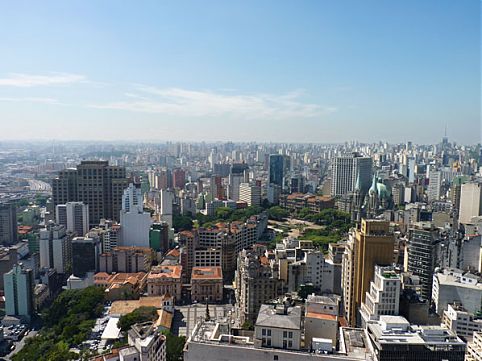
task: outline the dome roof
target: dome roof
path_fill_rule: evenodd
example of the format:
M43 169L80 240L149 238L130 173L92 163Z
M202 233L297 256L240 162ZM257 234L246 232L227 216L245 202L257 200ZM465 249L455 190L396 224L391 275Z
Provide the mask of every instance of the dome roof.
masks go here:
M391 195L391 193L387 186L379 180L376 186L377 188L378 197L381 199L389 199Z

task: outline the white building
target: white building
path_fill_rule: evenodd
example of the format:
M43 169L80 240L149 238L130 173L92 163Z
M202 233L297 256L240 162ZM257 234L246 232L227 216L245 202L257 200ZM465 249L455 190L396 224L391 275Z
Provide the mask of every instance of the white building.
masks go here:
M448 304L455 302L462 304L463 306L468 312L473 313L479 312L482 304L482 285L480 277L474 275L468 272L464 273L463 271L456 269L445 269L442 271L434 274L433 278L432 301L434 301L436 313L442 316L444 310L448 309Z
M157 330L151 322L141 324L135 324L128 332L128 343L130 347L119 349L119 359L122 361L164 361L167 359L166 352L166 337Z
M65 227L60 225L50 224L44 229L40 230L39 248L40 254L40 268L54 268L59 274L63 274L70 270L72 263L72 235L66 233Z
M331 191L331 196L339 196L347 194L355 189L357 179L359 176L360 182L361 191L367 191L370 185L372 170L372 159L369 157L364 157L356 153L348 155L344 155L333 158L331 168L332 168Z
M89 230L89 206L81 202L69 202L65 204L60 204L56 206L56 223L60 225L64 225L67 231L75 233L78 236L84 236Z
M362 304L360 310L362 325L364 327L371 321L378 321L381 315L399 315L399 306L401 283L400 277L393 269L393 267L389 267L375 266L374 280L370 284L370 289L366 293L365 300Z
M239 200L247 203L248 206L259 206L261 203L261 188L259 185L247 183L241 183L239 187Z
M314 349L314 343L316 343L316 339L329 339L331 347L329 351L331 351L333 347L336 347L338 338L339 318L338 320L339 312L340 296L333 295L327 296L308 295L306 302L304 325L304 342L305 348Z
M427 189L427 197L429 202L431 202L439 200L441 196L442 174L442 173L443 172L431 170L429 174L429 183Z
M174 194L172 191L163 189L160 192L160 208L159 206L160 221L166 222L168 223L170 228L174 227L173 226L173 210Z
M131 183L128 188L125 189L122 199L122 209L120 213L121 227L121 241L123 246L128 246L149 247L149 232L152 221L149 213L143 211L143 201L141 191L141 189L136 187Z
M472 217L476 217L482 215L482 183L466 183L461 185L460 207L459 214L459 222L465 224L471 222Z
M482 361L482 332L474 332L472 341L467 343L467 349L465 361Z
M294 307L290 307L286 305L279 305L275 306L262 304L259 311L255 326L255 344L258 343L262 347L269 347L285 349L298 350L301 348L301 308L298 306Z

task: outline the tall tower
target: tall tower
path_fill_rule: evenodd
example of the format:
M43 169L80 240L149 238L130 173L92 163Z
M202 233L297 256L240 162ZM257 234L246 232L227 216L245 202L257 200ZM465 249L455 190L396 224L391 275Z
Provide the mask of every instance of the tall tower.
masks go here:
M361 225L360 229L356 229L351 232L345 248L345 252L343 258L343 290L345 315L349 324L353 326L357 324L357 314L362 303L365 299L365 295L369 288L370 283L373 278L376 265L389 265L393 263L394 259L394 235L390 232L389 221L371 220L362 219Z
M0 203L0 246L6 246L14 244L17 242L17 225L16 208L13 203Z
M331 192L332 196L341 196L353 192L358 178L359 176L359 184L361 192L366 192L369 186L371 174L372 174L372 159L369 157L363 157L357 153L353 153L348 155L344 155L333 158L332 165L332 175Z
M269 157L269 183L279 185L277 186L283 187L284 167L284 158L282 155L276 154L271 154Z

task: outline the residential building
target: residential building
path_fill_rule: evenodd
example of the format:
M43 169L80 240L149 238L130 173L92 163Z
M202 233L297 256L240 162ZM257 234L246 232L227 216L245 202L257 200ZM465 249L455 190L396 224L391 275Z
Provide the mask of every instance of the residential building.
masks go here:
M144 211L143 206L143 200L140 187L135 186L132 182L124 191L122 198L122 210L120 211L121 233L121 242L123 246L149 247L149 233L152 221L149 213Z
M223 276L221 267L193 267L191 278L191 301L196 302L220 302L223 298Z
M11 270L3 275L4 283L5 307L5 313L9 316L15 316L27 321L29 321L34 311L34 282L32 270L24 268L22 264L16 264Z
M147 292L149 296L156 296L168 294L174 297L176 301L181 301L182 283L182 266L179 265L175 266L166 266L162 265L158 266L152 267L147 277Z
M336 295L329 295L319 296L312 294L314 295L308 295L306 302L304 324L304 344L306 349L315 349L314 345L317 339L329 339L331 342L331 346L330 351L337 347L338 339L339 319L340 303L341 297Z
M128 343L130 347L121 349L119 355L121 360L130 361L167 361L166 346L166 338L152 323L148 322L146 323L133 325L128 332Z
M145 272L149 272L154 258L154 253L152 249L147 247L115 247L110 253L104 253L99 256L99 271L108 273L119 272L130 273Z
M255 325L255 344L258 344L262 347L268 347L284 349L297 350L301 349L301 335L302 331L301 320L301 306L291 307L287 304L275 305L267 305L263 304L260 308Z
M241 183L239 186L239 200L247 203L248 206L257 206L261 205L261 189L260 185L255 184L251 183Z
M343 267L342 276L343 292L345 316L349 324L353 325L357 324L358 311L365 300L366 293L369 289L371 280L373 280L376 265L389 265L393 263L394 257L395 240L393 234L390 230L390 224L386 221L362 219L361 227L350 231L348 242L346 244L342 267Z
M45 268L53 268L60 274L65 274L71 271L72 263L72 234L68 233L67 234L64 226L55 225L54 223L49 223L45 229L40 230L39 248L40 250L40 267Z
M84 236L89 230L89 206L81 202L68 202L65 204L58 204L56 207L56 223L65 227L67 231L75 234L80 237Z

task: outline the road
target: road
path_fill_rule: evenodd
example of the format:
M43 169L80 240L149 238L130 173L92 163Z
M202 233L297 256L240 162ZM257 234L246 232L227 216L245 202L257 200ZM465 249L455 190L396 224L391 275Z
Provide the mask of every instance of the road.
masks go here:
M33 179L28 179L29 185L30 190L34 191L43 192L52 192L50 184L47 183L39 180Z
M7 360L11 360L12 357L24 347L25 343L28 338L34 337L37 335L38 331L30 331L28 335L24 337L18 342L14 342L15 346L16 346L14 350L8 355L4 357Z

